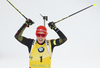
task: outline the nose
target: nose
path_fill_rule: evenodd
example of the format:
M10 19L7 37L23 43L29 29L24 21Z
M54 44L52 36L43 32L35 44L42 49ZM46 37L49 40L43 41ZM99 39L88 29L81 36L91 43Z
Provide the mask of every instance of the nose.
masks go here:
M41 38L42 38L41 34L40 37Z

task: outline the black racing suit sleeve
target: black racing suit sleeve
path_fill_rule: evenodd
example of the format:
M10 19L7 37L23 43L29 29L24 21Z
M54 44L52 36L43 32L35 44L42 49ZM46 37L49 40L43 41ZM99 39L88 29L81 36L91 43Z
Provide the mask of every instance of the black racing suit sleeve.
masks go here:
M53 48L56 46L58 46L62 44L66 41L67 41L67 37L57 28L55 28L54 31L58 34L59 38L57 39L55 39L51 40L51 43L52 51L53 53Z
M32 44L32 43L34 40L35 39L30 39L23 36L22 35L22 34L25 29L27 25L25 24L24 23L20 29L19 29L15 35L15 38L21 43L27 46L30 53L31 48Z

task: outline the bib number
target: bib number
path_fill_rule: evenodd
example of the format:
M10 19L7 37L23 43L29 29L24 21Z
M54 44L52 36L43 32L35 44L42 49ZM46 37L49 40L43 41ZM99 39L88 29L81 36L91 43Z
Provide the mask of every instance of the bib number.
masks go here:
M42 56L40 56L40 62L42 62Z

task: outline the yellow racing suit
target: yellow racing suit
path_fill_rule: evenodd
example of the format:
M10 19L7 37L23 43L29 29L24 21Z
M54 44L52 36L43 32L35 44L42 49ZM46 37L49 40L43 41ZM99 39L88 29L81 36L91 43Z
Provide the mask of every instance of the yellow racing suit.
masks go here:
M27 46L29 51L29 68L51 68L51 61L53 50L55 46L58 46L65 42L67 40L66 36L57 28L53 30L58 34L58 35L60 38L50 40L46 40L41 44L38 43L37 40L32 39L24 37L23 35L22 37L22 34L26 27L26 24L23 24L21 28L19 29L15 35L15 38L21 43Z

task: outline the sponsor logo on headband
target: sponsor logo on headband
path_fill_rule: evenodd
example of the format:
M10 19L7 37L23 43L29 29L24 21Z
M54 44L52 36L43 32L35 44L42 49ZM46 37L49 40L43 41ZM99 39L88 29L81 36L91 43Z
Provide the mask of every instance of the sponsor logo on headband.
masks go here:
M46 32L46 30L40 29L36 30L42 32Z

